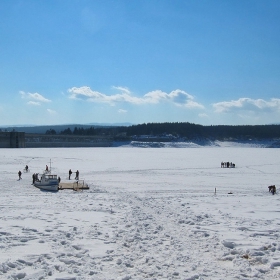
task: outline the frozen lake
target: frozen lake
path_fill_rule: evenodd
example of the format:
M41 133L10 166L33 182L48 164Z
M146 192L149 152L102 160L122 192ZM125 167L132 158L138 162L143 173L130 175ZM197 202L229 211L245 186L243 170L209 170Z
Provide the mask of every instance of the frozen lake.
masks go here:
M280 245L279 241L280 221L280 203L278 194L273 196L268 191L268 185L275 185L279 188L280 149L226 147L222 148L60 148L34 149L0 149L0 167L2 172L0 205L1 209L0 224L0 279L185 279L280 279ZM89 190L77 192L70 190L63 190L56 193L44 192L31 185L33 173L42 172L51 159L52 173L58 175L67 182L69 169L80 171L80 178L85 180L90 186ZM31 172L22 174L22 180L18 180L17 171L22 170L27 163ZM236 168L221 168L221 161L235 162Z

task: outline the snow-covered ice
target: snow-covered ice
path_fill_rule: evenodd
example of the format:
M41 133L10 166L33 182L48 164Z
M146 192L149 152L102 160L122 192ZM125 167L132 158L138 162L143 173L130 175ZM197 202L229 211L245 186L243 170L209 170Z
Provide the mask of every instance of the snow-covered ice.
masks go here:
M1 209L0 222L0 279L124 279L280 279L280 204L278 192L275 196L268 192L268 185L275 185L279 188L280 149L226 147L221 148L120 148L58 148L36 149L0 149L1 187L0 205ZM32 174L42 171L51 158L52 164L52 173L57 174L66 182L69 169L80 171L80 177L89 184L90 189L82 191L62 190L56 193L40 191L32 185ZM18 180L17 172L22 169L28 163L31 173L22 173L22 180ZM235 162L236 168L221 168L221 161Z

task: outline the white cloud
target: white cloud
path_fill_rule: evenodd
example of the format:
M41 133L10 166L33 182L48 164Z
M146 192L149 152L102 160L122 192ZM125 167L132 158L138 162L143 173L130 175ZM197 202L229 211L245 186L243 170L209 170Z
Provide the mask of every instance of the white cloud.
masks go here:
M119 109L118 112L119 113L123 114L127 113L127 110L121 109Z
M144 95L144 97L142 99L143 102L141 103L159 103L161 101L168 100L168 94L159 90L154 90L156 91L152 91Z
M39 105L43 102L44 103L50 102L52 101L48 99L41 95L42 94L36 93L26 93L23 91L21 91L19 92L21 96L23 99L27 99L32 100L28 102L28 104L35 105ZM39 104L34 104L37 103ZM35 103L32 103L33 102Z
M213 104L215 111L216 112L220 113L224 112L243 111L271 111L280 110L280 99L273 98L268 101L261 99L241 98L237 100L226 101Z
M51 109L47 109L47 112L51 115L55 115L58 113L56 111Z
M209 118L209 117L206 113L202 113L197 115L200 117L203 118Z
M170 102L176 105L181 106L188 108L198 108L202 109L204 106L194 101L194 97L182 90L177 89L169 93L164 92L160 90L157 90L146 93L143 97L139 97L133 96L128 88L124 87L112 87L121 92L113 95L108 95L92 90L88 87L84 86L79 88L75 87L68 89L70 99L83 99L87 101L93 102L97 102L108 103L113 104L117 102L124 102L138 105L145 104L156 104L162 102Z
M114 86L111 88L119 90L124 93L129 95L130 93L129 89L125 87L122 87L118 86L120 87Z
M30 105L36 106L40 106L42 104L40 102L30 101L28 101L27 104Z

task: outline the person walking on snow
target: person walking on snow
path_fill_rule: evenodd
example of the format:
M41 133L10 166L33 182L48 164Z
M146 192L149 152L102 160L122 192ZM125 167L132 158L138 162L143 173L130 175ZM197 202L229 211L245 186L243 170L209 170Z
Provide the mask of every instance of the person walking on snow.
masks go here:
M19 180L23 178L21 178L22 173L19 169L18 176L19 176Z
M72 172L70 168L69 173L69 180L70 180Z

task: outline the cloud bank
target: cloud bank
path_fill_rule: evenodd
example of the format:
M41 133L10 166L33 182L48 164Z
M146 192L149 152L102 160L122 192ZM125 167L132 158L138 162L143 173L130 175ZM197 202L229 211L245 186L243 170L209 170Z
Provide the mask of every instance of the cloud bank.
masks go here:
M220 122L220 115L224 114L223 121L227 123L232 123L232 114L236 123L238 120L247 123L272 122L268 120L273 118L274 122L279 122L280 102L280 98L262 99L254 99L246 97L228 101L222 101L212 104L203 105L195 100L194 96L181 89L177 89L170 92L165 92L161 90L156 90L150 91L141 96L135 94L126 87L116 86L112 87L113 94L107 94L93 90L87 86L69 88L67 91L68 98L79 101L90 102L101 104L106 104L110 106L118 105L117 114L123 118L129 116L129 105L141 107L141 105L158 105L159 108L151 107L155 110L165 110L164 104L171 104L175 107L185 108L185 110L169 110L173 112L163 111L164 117L172 119L182 118L182 113L189 118L193 118L199 121L201 120L208 123L217 121ZM21 98L25 99L27 105L35 107L51 102L51 100L36 92L34 93L20 91ZM51 109L47 109L48 114L52 116L57 116L61 111ZM192 109L198 109L197 115L193 113ZM83 107L83 102L78 103ZM141 119L140 115L137 119Z
M268 101L262 99L240 98L241 99L215 103L213 105L215 112L220 113L228 112L243 111L275 111L279 110L280 112L280 99L273 98Z
M89 102L94 102L107 103L113 105L121 102L128 103L136 105L149 104L157 104L163 102L170 102L178 106L186 107L190 109L195 108L203 109L205 107L203 105L196 102L193 96L184 91L179 89L172 91L168 93L158 90L152 91L147 93L142 97L133 96L129 89L124 87L114 87L112 88L120 92L112 95L107 95L99 92L91 90L90 87L84 86L82 87L74 87L67 90L70 94L69 98L74 99L80 99L85 100Z

